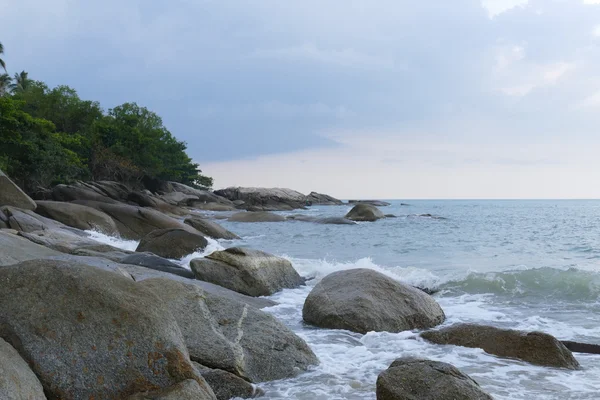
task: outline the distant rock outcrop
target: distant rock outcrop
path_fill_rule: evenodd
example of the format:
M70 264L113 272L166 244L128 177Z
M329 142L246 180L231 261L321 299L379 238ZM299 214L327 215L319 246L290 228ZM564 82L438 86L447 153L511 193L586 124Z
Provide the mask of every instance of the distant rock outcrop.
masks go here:
M378 207L386 206L390 206L392 204L387 202L378 200L349 200L348 203L351 204L367 204L372 205Z
M226 198L231 201L242 200L244 203L238 207L254 211L283 211L304 208L307 204L307 196L294 190L282 188L264 188L242 187L232 187L215 191L215 194Z
M321 194L316 192L311 192L307 197L308 202L313 205L342 205L343 203L342 201L325 194Z

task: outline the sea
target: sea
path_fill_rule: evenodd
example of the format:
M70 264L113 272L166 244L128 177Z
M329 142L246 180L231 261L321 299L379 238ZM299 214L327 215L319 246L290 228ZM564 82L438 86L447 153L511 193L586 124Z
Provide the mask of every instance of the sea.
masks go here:
M258 384L266 391L265 399L344 400L375 399L376 378L395 358L409 356L450 363L475 379L484 390L499 400L567 400L600 399L600 356L575 353L583 369L576 371L536 366L517 360L496 357L478 349L430 344L420 338L418 330L399 333L371 332L364 335L341 330L315 328L302 322L302 305L312 288L325 276L335 271L357 268L369 268L383 273L401 282L438 291L433 295L448 317L442 327L460 323L475 323L527 331L543 331L560 339L600 344L600 200L538 200L464 201L402 200L380 209L398 217L352 225L327 225L298 221L267 223L238 223L221 220L216 221L242 238L234 241L212 241L204 252L191 254L176 262L189 267L189 260L232 246L247 246L287 258L302 276L309 278L306 286L281 292L269 297L279 305L264 310L278 318L308 343L320 360L320 365L294 378ZM339 206L313 206L307 209L279 213L284 215L301 214L317 217L344 216L352 207L346 204ZM94 234L96 239L133 251L138 243ZM222 213L202 213L214 216Z

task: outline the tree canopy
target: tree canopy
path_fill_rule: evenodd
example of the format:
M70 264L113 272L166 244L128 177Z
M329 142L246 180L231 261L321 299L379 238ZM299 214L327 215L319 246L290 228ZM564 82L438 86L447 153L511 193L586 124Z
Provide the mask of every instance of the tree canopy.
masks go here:
M52 89L42 82L30 80L27 72L16 73L14 81L7 73L0 76L0 167L22 187L30 193L60 183L65 183L76 180L113 180L133 184L141 182L145 177L179 182L194 186L212 186L212 178L201 175L199 168L186 153L186 143L177 140L163 124L162 119L155 113L135 103L126 103L105 112L98 102L81 99L75 90L67 86L58 86Z

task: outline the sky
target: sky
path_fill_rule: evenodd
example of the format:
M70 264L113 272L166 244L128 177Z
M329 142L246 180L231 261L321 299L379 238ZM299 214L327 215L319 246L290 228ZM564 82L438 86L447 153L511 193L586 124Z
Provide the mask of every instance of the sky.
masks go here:
M107 109L131 100L158 113L174 136L188 144L188 153L215 182L215 189L230 186L288 187L304 192L319 191L341 198L600 198L600 0L285 0L0 0L0 40L9 72L28 70L30 77L54 85L65 84L76 88L82 98L97 100Z

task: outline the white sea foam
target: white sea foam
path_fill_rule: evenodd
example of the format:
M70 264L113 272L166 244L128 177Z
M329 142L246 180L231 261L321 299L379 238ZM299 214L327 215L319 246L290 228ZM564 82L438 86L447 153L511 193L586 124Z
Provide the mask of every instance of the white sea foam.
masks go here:
M118 237L110 236L100 232L90 230L85 232L89 234L90 238L102 243L124 250L131 251L135 251L139 244L140 241L123 239Z

